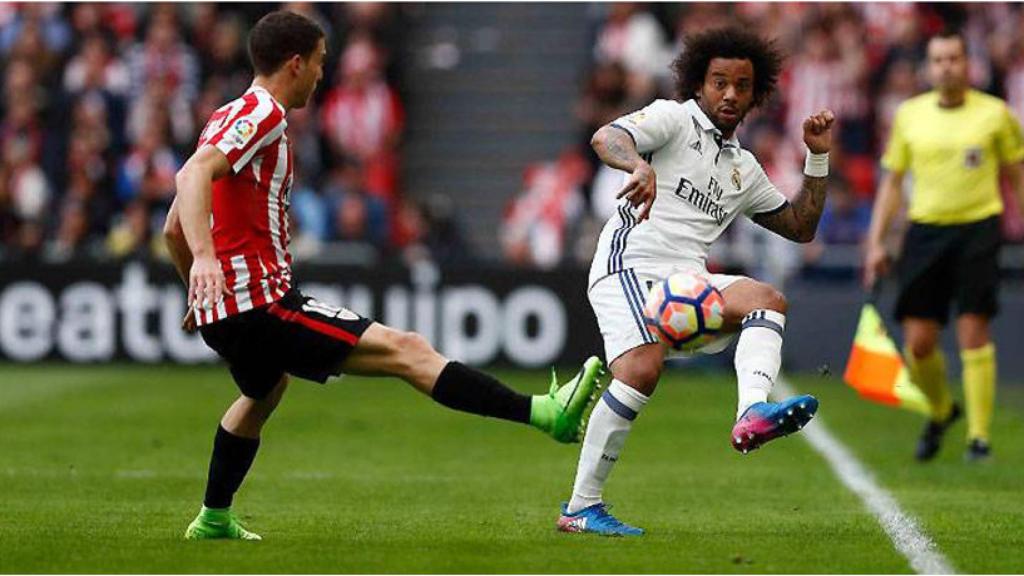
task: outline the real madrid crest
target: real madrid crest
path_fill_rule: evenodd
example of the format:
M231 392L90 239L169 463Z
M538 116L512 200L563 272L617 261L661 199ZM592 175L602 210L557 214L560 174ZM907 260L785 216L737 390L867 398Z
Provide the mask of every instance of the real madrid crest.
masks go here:
M736 190L740 190L742 187L740 172L738 167L734 167L731 176L731 180Z

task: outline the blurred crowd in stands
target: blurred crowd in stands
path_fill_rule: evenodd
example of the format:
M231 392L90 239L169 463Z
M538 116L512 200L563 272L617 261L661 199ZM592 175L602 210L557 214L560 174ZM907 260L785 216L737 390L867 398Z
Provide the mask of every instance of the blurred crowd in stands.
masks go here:
M213 110L244 93L252 79L246 48L247 31L262 14L281 6L312 16L327 32L329 52L324 81L312 105L289 114L289 135L294 144L296 179L291 198L297 251L316 251L320 244L337 240L362 242L388 251L419 242L425 231L424 218L402 198L398 184L403 108L392 58L402 36L400 15L393 5L374 3L290 3L282 5L196 3L182 4L0 3L0 55L4 79L0 110L0 256L37 258L60 261L83 254L103 258L163 255L160 229L175 191L174 174L193 151L198 134Z
M859 246L866 233L879 174L879 161L897 105L928 88L923 65L927 38L946 26L962 30L967 40L973 86L1007 99L1019 119L1024 113L1024 6L1008 4L924 4L896 3L740 3L605 4L593 6L593 53L575 108L579 123L579 144L556 160L528 168L523 192L513 201L505 222L504 246L508 261L547 268L569 260L589 262L599 229L613 212L624 174L602 165L589 147L589 138L599 127L658 98L676 98L668 65L682 50L684 36L729 23L750 26L774 37L788 57L776 96L748 118L738 133L741 143L755 154L776 186L789 196L800 188L804 153L800 123L810 114L827 107L837 114L828 202L814 245L800 246L777 237L740 217L713 253L713 265L743 269L780 284L800 267L810 270L836 253L856 267ZM1024 229L1015 200L1008 195L1004 234L1011 242L1024 239Z
M192 151L199 132L214 109L242 94L251 81L245 42L248 29L263 13L281 6L310 15L327 31L329 47L324 81L311 106L288 115L296 163L291 212L297 256L330 253L333 246L358 243L385 254L425 253L441 260L466 254L451 205L415 201L402 187L403 85L397 60L410 26L400 5L375 3L295 3L279 4L0 3L0 59L4 85L0 98L0 258L41 258L60 261L82 255L109 259L163 255L159 232L174 191L174 174ZM522 192L509 203L500 236L505 261L540 268L589 262L599 229L612 212L623 175L601 165L588 146L591 134L600 126L659 97L674 97L668 65L681 49L683 36L715 26L740 23L776 37L788 57L777 95L745 123L739 135L783 193L799 188L803 156L799 125L807 114L827 106L839 116L828 204L815 245L797 247L740 219L714 257L729 266L740 265L779 282L799 267L812 267L845 249L854 254L864 236L879 175L878 162L896 106L926 88L922 72L926 37L947 25L962 29L967 39L974 87L1005 97L1020 118L1024 114L1024 8L1018 4L922 4L896 3L749 3L595 4L588 7L593 49L576 104L579 140L558 158L526 168ZM1014 200L1008 197L1004 233L1011 242L1024 238L1024 227Z

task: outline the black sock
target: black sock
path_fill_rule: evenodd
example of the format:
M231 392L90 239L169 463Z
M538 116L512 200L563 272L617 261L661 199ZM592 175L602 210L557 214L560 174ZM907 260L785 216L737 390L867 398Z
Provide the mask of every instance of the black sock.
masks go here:
M261 440L235 436L219 425L215 438L208 476L208 480L204 504L208 508L226 508L231 506L233 496L242 483L254 459Z
M521 394L507 387L493 377L454 361L447 364L437 379L431 396L436 402L453 409L480 415L500 418L522 423L530 423L531 396Z

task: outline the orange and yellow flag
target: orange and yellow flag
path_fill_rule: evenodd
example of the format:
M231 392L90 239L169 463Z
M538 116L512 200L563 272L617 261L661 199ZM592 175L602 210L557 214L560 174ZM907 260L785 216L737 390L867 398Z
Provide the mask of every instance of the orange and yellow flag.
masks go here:
M862 309L851 352L847 363L844 380L863 397L876 402L930 415L931 411L927 399L911 380L909 372L898 349L888 333L876 308L868 302Z

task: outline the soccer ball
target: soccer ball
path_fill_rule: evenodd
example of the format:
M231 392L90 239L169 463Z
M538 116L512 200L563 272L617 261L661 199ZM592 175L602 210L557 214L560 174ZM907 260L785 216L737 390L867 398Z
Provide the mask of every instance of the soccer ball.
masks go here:
M723 325L724 301L721 292L702 277L688 272L677 272L652 286L644 311L644 320L647 330L668 346L675 350L691 351L707 345L717 337Z

